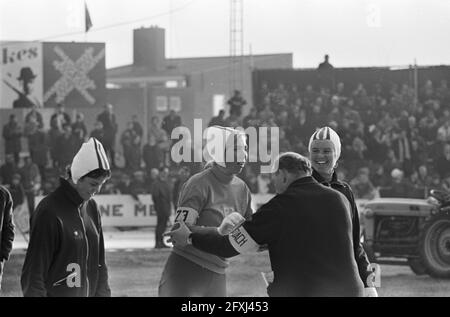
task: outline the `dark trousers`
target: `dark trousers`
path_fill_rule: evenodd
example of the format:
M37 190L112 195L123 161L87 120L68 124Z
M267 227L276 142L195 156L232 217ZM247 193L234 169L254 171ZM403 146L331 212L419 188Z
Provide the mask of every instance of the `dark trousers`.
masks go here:
M159 285L158 295L161 297L226 297L226 275L214 272L200 266L188 260L183 257L172 252L166 263Z
M103 146L107 156L109 157L109 162L112 168L114 168L116 167L115 162L115 142L114 137L112 140L108 139L107 140L103 140Z
M46 165L42 164L38 164L38 168L40 173L41 179L41 184L43 185L45 183L46 179Z
M33 213L35 208L35 195L33 190L31 189L32 190L28 190L24 193L26 193L27 205L28 205L30 220Z
M157 247L163 245L163 233L165 232L167 225L168 219L169 221L169 216L164 213L157 213L157 223L155 231L155 242Z

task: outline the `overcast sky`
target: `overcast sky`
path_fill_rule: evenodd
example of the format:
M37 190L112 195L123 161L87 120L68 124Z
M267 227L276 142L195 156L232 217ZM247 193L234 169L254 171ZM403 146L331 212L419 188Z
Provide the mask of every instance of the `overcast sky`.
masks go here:
M316 67L326 53L330 54L330 62L336 67L365 66L399 66L412 64L415 58L419 65L450 64L450 0L244 0L244 49L247 54L251 48L253 54L283 53L294 53L294 67ZM88 34L84 35L83 0L0 0L0 40L13 40L82 41L105 42L107 68L132 63L132 30L137 27L157 25L166 29L166 57L220 56L229 54L229 14L230 0L86 0L94 26ZM125 23L146 18L146 20L134 23ZM103 27L116 24L122 24L114 27ZM69 33L75 34L60 36Z

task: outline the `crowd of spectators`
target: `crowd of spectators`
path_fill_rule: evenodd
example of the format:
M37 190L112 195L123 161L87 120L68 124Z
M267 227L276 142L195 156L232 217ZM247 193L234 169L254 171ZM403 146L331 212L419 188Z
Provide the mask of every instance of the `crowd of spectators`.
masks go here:
M74 119L67 113L63 104L59 104L51 117L48 129L44 126L43 117L37 107L32 108L25 116L24 122L19 122L15 114L11 114L2 131L5 147L5 160L0 165L0 183L8 187L14 197L15 207L27 202L30 211L34 210L34 197L38 195L46 195L55 189L59 184L58 177L66 175L66 169L81 146L89 137L95 137L102 143L110 161L112 169L112 178L102 189L101 194L130 194L139 202L138 194L151 194L155 183L167 182L170 187L174 188L173 197L177 197L182 183L187 179L187 175L197 172L202 167L195 164L191 164L187 166L176 164L170 159L170 149L173 142L168 138L173 129L182 124L180 116L172 111L160 121L158 116L153 117L148 130L148 142L143 144L143 136L144 130L138 119L138 115L133 115L122 133L117 136L118 126L112 105L108 104L102 112L98 114L95 124L89 132L82 112L77 112ZM169 178L160 179L159 172L164 172L169 168ZM116 143L120 144L122 151L116 151ZM21 147L24 139L28 150Z
M450 91L445 80L437 85L428 80L420 89L417 98L414 89L407 84L400 85L392 84L389 91L383 91L380 84L370 88L360 84L348 90L341 81L333 90L322 88L316 91L311 84L301 88L291 83L280 83L274 88L265 83L255 88L261 103L255 104L244 117L242 109L247 103L238 90L229 100L229 116L223 109L208 124L235 127L279 127L279 152L292 151L307 155L309 137L318 127L329 126L337 131L342 141L342 152L337 171L342 179L350 183L357 198L368 199L381 195L386 196L423 198L431 188L450 191ZM176 200L180 188L189 176L201 170L201 164L180 165L173 162L170 157L170 149L174 141L169 138L172 130L182 124L180 116L172 111L161 120L155 115L148 126L147 144L143 144L143 129L136 115L132 116L124 131L119 135L113 107L109 104L97 117L97 121L90 131L84 121L84 114L79 111L73 119L66 112L64 106L60 103L51 117L49 129L45 129L42 116L37 108L31 109L21 124L13 113L2 130L5 143L5 161L0 167L0 183L8 186L19 204L27 201L31 211L34 206L33 196L47 194L57 186L59 176L63 174L83 142L91 136L100 140L104 146L113 168L112 180L103 187L102 194L130 194L137 199L139 194L152 193L153 183L160 181L158 174L168 168L169 176L167 180L173 190L172 199ZM258 163L249 163L241 174L253 193L274 193L269 174L260 174ZM28 152L24 152L21 146L24 137L28 145ZM122 156L118 155L115 146L120 143ZM118 156L122 162L117 164Z
M316 129L325 126L330 126L340 134L342 145L342 151L337 170L341 177L353 186L356 198L372 198L378 195L394 197L419 198L425 197L430 189L450 190L450 91L444 79L437 86L429 79L418 91L417 97L414 89L407 84L400 85L392 84L387 92L383 90L381 83L369 88L360 83L355 87L345 87L344 83L339 82L333 90L325 88L313 89L313 85L299 87L295 84L279 83L273 88L264 82L256 88L258 97L262 102L254 106L242 120L229 117L223 121L230 126L280 127L280 151L294 151L307 155L309 138ZM253 191L263 192L271 190L270 181L265 175L258 175L257 170L250 163L245 170L243 177Z

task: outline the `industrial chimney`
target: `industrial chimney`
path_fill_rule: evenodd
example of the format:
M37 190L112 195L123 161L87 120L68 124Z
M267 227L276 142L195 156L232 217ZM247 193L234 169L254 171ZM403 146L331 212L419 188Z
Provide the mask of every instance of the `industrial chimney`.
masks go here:
M165 69L165 30L156 26L153 26L149 28L145 28L135 29L133 38L134 44L134 65L139 66L145 66L154 71L159 71Z

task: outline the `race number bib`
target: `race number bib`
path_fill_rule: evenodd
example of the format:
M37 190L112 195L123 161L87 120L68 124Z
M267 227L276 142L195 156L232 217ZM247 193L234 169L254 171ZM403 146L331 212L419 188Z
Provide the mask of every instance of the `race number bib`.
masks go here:
M182 221L187 224L192 225L196 223L198 216L199 215L197 211L192 208L188 207L178 207L176 211L175 216L174 222L178 222Z

